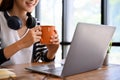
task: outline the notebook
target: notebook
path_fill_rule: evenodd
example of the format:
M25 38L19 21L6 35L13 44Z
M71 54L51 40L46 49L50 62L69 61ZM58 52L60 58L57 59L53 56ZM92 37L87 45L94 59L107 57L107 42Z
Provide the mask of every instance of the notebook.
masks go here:
M11 79L11 80L15 78L16 78L16 74L15 73L10 70L12 69L7 69L1 68L0 71L0 80L6 80Z
M60 64L52 63L54 64L49 64L34 66L30 66L26 68L25 69L36 72L48 74L53 75L60 77L64 77L68 76L85 72L101 68L102 65L108 48L110 42L115 31L115 27L112 26L102 25L87 23L81 23L79 22L76 27L71 44L64 64Z

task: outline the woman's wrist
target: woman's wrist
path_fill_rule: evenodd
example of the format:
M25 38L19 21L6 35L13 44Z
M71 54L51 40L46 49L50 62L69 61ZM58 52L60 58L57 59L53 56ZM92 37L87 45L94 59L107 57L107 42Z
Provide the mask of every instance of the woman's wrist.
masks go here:
M53 58L49 58L47 57L48 53L47 51L46 53L44 53L42 57L42 61L49 62L54 61L55 57L55 55Z
M51 60L55 58L55 55L50 54L49 50L46 55L47 58Z

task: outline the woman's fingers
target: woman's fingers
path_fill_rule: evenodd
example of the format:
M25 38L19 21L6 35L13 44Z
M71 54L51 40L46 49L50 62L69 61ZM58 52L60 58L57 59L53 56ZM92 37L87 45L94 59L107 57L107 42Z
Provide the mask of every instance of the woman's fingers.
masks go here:
M54 44L59 44L59 41L57 33L56 35L52 36L51 35L51 39L50 42Z
M34 42L36 42L40 41L42 33L41 30L41 28L37 26L38 27L35 27L31 29L32 33L32 35Z
M35 32L40 31L41 31L41 27L37 26L33 28L32 28Z

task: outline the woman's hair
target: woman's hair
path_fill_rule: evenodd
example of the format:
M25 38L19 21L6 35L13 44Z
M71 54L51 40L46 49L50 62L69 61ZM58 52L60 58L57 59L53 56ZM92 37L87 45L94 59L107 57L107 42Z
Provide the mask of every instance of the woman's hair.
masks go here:
M0 5L0 11L2 11L11 10L13 7L14 0L2 0L2 1Z

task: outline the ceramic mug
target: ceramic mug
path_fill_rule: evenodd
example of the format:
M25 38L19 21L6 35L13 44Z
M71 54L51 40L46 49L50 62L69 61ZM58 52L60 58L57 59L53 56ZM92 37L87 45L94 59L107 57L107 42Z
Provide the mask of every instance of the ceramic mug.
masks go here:
M40 26L41 28L42 33L40 43L43 44L52 44L50 42L51 36L56 34L55 27L56 26L48 25L42 25Z

